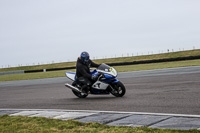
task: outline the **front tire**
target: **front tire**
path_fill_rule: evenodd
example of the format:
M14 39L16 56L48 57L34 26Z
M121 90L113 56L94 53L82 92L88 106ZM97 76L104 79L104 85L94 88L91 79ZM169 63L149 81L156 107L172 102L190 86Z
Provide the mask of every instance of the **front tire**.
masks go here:
M117 97L121 97L124 96L125 92L126 94L126 90L125 87L122 82L120 82L120 81L116 83L111 85L112 88L111 93L111 94Z

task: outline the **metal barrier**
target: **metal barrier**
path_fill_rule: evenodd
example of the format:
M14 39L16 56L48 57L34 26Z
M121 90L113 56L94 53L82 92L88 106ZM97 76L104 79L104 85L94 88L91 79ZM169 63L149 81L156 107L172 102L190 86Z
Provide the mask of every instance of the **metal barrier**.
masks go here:
M18 74L23 74L24 72L24 70L21 70L17 71L10 71L4 72L0 72L0 75L5 75Z
M111 66L116 66L131 65L141 64L154 63L167 62L178 61L191 60L200 59L200 56L191 56L187 57L182 57L172 58L160 59L148 60L136 61L128 62L112 63L106 63ZM29 73L42 72L53 71L62 70L75 69L76 67L74 66L72 67L56 68L49 69L33 70L29 70L23 71L25 70L17 71L1 72L0 71L0 75L16 74Z

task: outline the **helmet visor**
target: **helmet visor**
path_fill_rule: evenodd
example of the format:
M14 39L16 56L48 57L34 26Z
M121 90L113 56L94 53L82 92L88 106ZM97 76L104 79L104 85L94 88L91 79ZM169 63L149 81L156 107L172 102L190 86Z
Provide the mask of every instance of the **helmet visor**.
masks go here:
M89 60L89 56L85 56L87 57L82 57L82 59L84 62L88 62Z

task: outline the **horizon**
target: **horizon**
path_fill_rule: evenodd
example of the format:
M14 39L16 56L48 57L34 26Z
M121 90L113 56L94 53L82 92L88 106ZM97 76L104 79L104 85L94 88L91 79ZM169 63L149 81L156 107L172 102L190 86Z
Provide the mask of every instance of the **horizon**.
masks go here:
M125 56L121 55L123 56L114 57L113 55L113 57L101 58L97 59L98 58L90 59L95 61L96 60L108 59L123 58L130 57L145 56L149 56L154 55L165 54L169 53L182 52L187 51L200 50L200 49L195 49L193 46L193 49L189 50L181 49L183 50L179 49L178 51L174 51L172 48L171 51L169 49L164 52L160 51L160 53L153 53L149 52L149 54L142 54L138 55L140 54L136 55L129 55L129 56L125 54ZM0 69L9 68L23 67L27 67L31 66L29 67L33 66L48 65L54 64L65 63L76 62L76 60L72 61L67 62L69 61L61 62L52 62L48 64L49 63L38 64L34 64L30 65L32 64L28 65L29 64L25 65L13 66L3 67L5 68L0 68Z

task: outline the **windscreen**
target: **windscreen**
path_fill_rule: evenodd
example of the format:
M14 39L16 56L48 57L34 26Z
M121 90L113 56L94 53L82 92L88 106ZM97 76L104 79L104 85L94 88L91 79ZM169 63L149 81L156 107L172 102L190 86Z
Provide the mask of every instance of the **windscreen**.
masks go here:
M97 68L100 70L102 70L108 72L112 71L112 68L109 66L103 63Z

